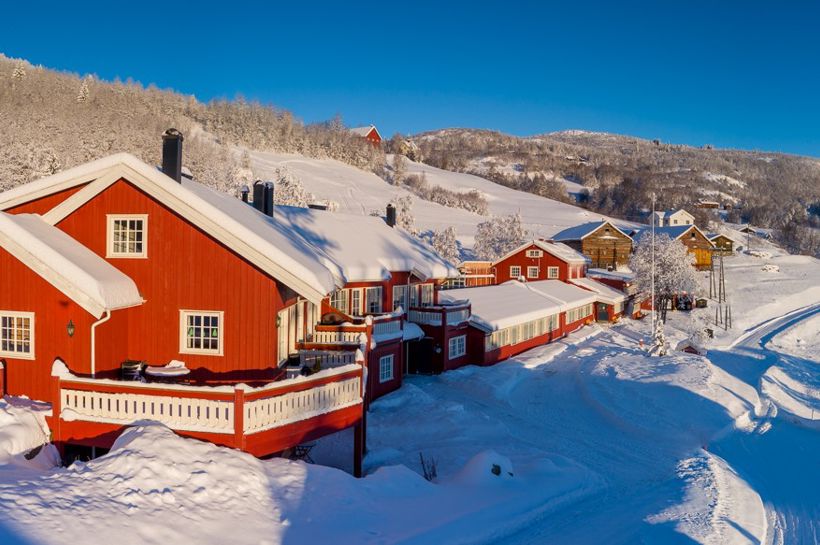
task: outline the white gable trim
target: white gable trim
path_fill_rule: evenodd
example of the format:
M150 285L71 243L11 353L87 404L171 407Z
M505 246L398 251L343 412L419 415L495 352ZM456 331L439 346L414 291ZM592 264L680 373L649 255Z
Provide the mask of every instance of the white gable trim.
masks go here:
M689 226L689 229L683 230L679 236L674 240L680 240L688 233L693 229L702 235L707 242L709 242L712 247L716 246L715 245L710 238L703 233L695 224Z
M75 194L46 214L48 223L56 224L78 209L119 179L125 179L145 193L181 216L270 276L282 282L313 303L320 304L326 294L270 258L247 242L231 232L219 221L212 218L222 216L212 205L196 198L175 181L159 171L143 163L129 154L118 154L20 187L21 191L12 190L11 198L4 201L0 192L0 210L35 200L98 178L94 183ZM98 164L104 164L105 168L99 168ZM92 167L89 175L87 167Z

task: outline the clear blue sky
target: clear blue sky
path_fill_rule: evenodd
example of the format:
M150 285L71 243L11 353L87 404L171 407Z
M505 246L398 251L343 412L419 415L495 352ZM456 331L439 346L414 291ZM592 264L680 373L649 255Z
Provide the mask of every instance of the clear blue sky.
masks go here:
M4 5L0 34L0 52L54 68L111 79L117 76L184 92L203 100L241 95L289 109L306 122L321 120L340 112L348 125L375 123L385 136L455 126L489 128L520 135L572 128L631 134L670 142L781 151L820 157L820 2L798 2L661 2L444 2L290 2L279 7L267 2L133 2L126 8L91 0L47 7L35 1Z

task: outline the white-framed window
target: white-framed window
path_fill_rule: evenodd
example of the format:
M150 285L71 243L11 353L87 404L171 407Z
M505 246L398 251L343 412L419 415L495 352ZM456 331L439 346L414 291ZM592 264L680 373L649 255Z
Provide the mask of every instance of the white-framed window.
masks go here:
M559 277L559 267L550 266L547 270L547 278L550 279L558 279Z
M434 284L423 284L420 286L421 304L423 306L429 306L433 305L434 295Z
M453 359L460 357L466 354L466 335L461 335L454 337L450 338L448 342L448 358L452 360Z
M35 320L34 313L28 312L0 311L0 356L21 359L34 359L34 334Z
M353 316L362 316L361 293L361 289L350 289L350 314Z
M147 258L148 215L144 214L130 215L108 214L107 219L107 258Z
M348 314L349 312L349 300L348 298L349 294L349 290L339 289L331 293L330 298L330 306L331 306L341 312Z
M411 284L409 287L410 303L409 303L411 307L415 307L419 306L419 295L418 284Z
M223 341L224 323L222 311L180 310L180 353L190 354L223 355Z
M396 310L400 305L406 313L409 309L409 286L405 285L397 285L392 288L392 310Z
M509 268L511 278L516 279L520 277L521 275L521 267L519 266L510 266L510 270Z
M526 257L531 258L540 258L544 255L543 254L542 250L536 249L531 249L526 251Z
M379 360L379 379L380 383L383 383L393 379L394 377L394 357L391 353L391 355L382 356Z
M382 313L382 286L370 287L366 288L366 309L367 313Z
M539 267L535 266L528 266L527 269L527 277L531 279L536 278L538 278L539 274Z

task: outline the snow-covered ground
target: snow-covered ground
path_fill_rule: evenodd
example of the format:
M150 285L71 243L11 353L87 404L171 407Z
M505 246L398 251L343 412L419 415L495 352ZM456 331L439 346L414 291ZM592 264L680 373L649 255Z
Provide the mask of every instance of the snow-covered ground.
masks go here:
M314 159L297 155L251 152L254 171L263 176L274 176L276 169L284 166L302 182L303 186L319 200L330 200L338 203L340 211L360 214L383 213L387 204L397 196L409 194L407 190L393 186L375 175L331 159ZM477 176L447 171L423 164L407 161L408 174L424 173L430 185L437 185L453 191L466 192L473 189L480 191L487 199L491 215L506 215L520 212L524 227L537 236L548 237L568 227L601 219L600 215L581 208L505 187ZM465 248L472 248L477 225L489 218L457 208L450 208L414 197L413 211L417 227L423 230L441 230L453 225L456 229L458 239ZM619 225L632 225L617 219Z
M705 357L673 351L667 358L648 358L638 343L649 336L649 323L626 320L614 327L588 327L560 342L540 347L492 367L467 367L433 377L409 377L402 389L375 402L369 415L367 476L360 481L337 469L277 459L262 461L238 452L178 437L158 425L131 429L107 456L66 469L50 467L53 454L48 448L29 461L22 453L44 440L40 407L27 401L0 405L0 427L13 432L0 436L0 510L0 542L61 543L381 543L630 544L635 543L768 544L817 543L820 532L820 448L817 326L820 315L820 269L816 260L786 255L770 244L759 248L767 257L740 255L724 260L735 328L717 331ZM671 346L715 318L712 306L689 313L670 312L666 335ZM431 483L421 477L420 455L436 464L437 478ZM345 443L333 437L313 450L322 461L329 445ZM765 264L777 265L779 273L763 271Z

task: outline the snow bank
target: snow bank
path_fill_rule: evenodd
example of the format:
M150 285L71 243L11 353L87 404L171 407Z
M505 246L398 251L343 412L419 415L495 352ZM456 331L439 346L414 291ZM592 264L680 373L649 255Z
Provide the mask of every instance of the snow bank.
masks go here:
M49 440L49 431L45 421L45 415L48 410L47 405L29 401L24 398L0 398L0 464L15 462L21 462L24 454L42 445L46 444Z

